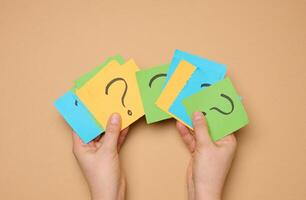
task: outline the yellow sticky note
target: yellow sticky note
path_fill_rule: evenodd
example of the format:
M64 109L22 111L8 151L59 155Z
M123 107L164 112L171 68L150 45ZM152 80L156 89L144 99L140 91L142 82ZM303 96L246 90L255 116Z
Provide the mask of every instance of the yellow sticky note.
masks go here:
M196 69L196 67L184 60L182 60L179 64L178 66L171 77L171 78L165 87L159 98L157 99L156 104L159 108L168 113L176 119L180 121L184 124L189 127L185 122L181 120L171 113L170 114L169 109L171 105L185 85L188 80L192 74Z
M139 70L139 69L133 60L128 60L125 64L121 65L116 60L112 61L100 71L82 87L76 90L77 95L100 124L105 128L110 115L115 112L119 113L122 118L122 129L125 128L144 115L141 99L138 88L135 72Z

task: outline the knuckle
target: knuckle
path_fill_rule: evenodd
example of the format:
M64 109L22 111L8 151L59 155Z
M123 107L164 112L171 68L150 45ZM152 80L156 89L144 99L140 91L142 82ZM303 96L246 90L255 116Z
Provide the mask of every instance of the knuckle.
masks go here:
M116 125L112 124L111 123L108 127L107 132L110 133L115 133L118 129L118 127Z
M206 125L204 121L202 119L198 119L194 121L194 127L200 129L198 128L202 129L206 129Z
M203 129L204 127L202 123L201 122L197 122L197 120L194 124L194 128L196 132Z
M72 150L73 155L76 157L78 156L78 152L77 148L73 145Z
M107 155L112 155L114 152L114 147L111 145L106 145L103 149L104 153Z
M195 120L194 118L194 123L197 124L202 124L203 121L202 118L196 118Z

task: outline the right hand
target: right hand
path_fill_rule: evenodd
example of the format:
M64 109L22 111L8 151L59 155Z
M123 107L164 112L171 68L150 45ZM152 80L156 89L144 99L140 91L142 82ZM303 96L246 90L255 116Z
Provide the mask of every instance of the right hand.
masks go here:
M190 152L192 157L187 172L187 183L189 200L221 200L223 186L227 175L234 157L235 151L237 145L235 137L233 134L229 135L214 143L210 138L204 116L201 112L195 112L193 117L194 133L191 132L186 126L179 122L177 122L177 128L183 140Z

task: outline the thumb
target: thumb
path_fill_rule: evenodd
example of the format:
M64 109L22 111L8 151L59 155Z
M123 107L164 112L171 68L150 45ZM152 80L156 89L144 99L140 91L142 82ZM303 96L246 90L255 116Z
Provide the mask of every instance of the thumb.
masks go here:
M211 139L209 134L205 118L203 114L204 113L199 112L195 112L193 116L193 123L195 135L196 141L196 146L199 147L205 146L212 145L214 144Z
M109 119L107 124L105 133L104 138L104 140L105 148L112 151L117 151L117 147L119 135L120 135L121 127L121 118L119 114L117 113L113 113Z

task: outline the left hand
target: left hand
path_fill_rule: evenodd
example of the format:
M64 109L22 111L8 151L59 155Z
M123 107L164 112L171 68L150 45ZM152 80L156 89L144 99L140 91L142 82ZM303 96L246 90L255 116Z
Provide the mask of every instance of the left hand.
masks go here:
M84 174L90 188L92 200L120 200L125 198L125 190L126 184L124 175L121 169L118 152L120 151L121 147L124 142L128 132L128 127L121 132L121 118L119 114L115 113L110 117L107 125L105 133L103 136L92 141L88 144L84 144L77 135L73 132L73 152Z

